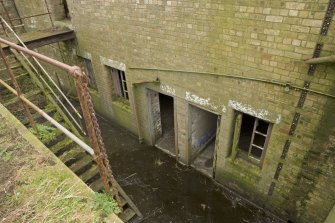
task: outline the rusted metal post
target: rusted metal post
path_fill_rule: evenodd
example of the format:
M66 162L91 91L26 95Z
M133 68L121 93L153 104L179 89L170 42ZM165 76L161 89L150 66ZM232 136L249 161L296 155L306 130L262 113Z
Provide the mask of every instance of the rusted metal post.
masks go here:
M82 72L80 68L78 67L72 76L75 76L76 80L76 85L78 96L81 106L83 114L84 119L87 127L87 131L93 148L95 152L95 159L98 165L106 193L110 191L110 184L112 187L112 192L119 205L121 202L114 178L104 145L102 138L98 122L93 108L93 104L89 95L87 79L86 75Z
M38 128L37 130L36 124L32 116L28 107L21 98L22 93L19 85L11 68L8 62L5 54L1 44L0 45L0 53L5 66L9 76L10 77L15 88L17 92L18 96L18 98L21 102L23 106L27 117L31 125L38 134Z

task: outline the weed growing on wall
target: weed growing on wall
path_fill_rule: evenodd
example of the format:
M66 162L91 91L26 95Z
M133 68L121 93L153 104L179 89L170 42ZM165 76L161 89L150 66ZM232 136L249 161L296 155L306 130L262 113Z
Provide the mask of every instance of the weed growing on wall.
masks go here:
M93 209L102 211L102 213L108 216L109 214L113 213L117 214L121 213L121 209L119 208L117 203L113 198L113 197L112 193L101 193L95 192L93 196Z

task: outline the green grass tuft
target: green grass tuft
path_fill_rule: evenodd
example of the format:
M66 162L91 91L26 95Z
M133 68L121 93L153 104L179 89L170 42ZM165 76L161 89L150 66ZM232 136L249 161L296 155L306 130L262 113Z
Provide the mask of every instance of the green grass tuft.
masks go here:
M118 214L121 213L121 209L119 207L117 203L114 199L112 193L101 193L95 192L93 195L93 209L95 210L99 210L104 214L107 216L112 213Z
M39 139L43 142L49 142L55 139L56 139L56 133L57 129L50 126L39 124L37 124L36 126L37 128L37 132L35 129L31 128L29 129L34 135L38 136Z

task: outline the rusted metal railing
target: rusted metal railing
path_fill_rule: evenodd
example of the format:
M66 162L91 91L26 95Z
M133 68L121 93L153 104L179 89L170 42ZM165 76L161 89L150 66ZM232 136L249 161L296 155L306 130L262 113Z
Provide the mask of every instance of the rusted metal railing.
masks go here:
M0 79L0 84L2 85L15 95L27 106L28 106L34 110L46 119L61 131L67 136L75 142L82 148L86 151L91 155L94 155L94 150L79 138L71 132L50 116L36 105L29 100L17 91L10 86L3 80Z
M37 68L28 59L22 52L20 52L22 56L26 61L29 65L40 78L45 85L50 91L65 111L72 121L82 133L86 135L84 131L81 126L73 116L71 113L61 100L60 98L49 85L42 75L38 72ZM50 82L62 97L65 101L79 118L79 120L83 118L74 106L62 91L57 85L46 70L36 58L32 57L34 61L41 71L48 79ZM3 25L5 25L8 29L14 36L21 45L25 48L28 48L18 35L10 26L2 16L0 16L0 19Z
M98 165L105 191L108 192L111 190L117 201L120 205L120 199L118 191L116 187L116 182L113 175L101 134L100 128L97 120L88 88L87 76L83 72L78 66L70 66L51 58L28 49L20 46L7 40L0 38L0 43L8 46L13 49L40 60L59 68L67 72L70 76L74 78L76 85L77 92L81 107L87 130L90 141L94 151L94 155L93 156ZM23 99L22 94L19 98ZM24 99L23 102L28 103Z
M22 92L20 87L10 66L3 49L0 46L0 54L6 69L10 79L11 79L12 83L16 90L19 101L21 101L22 104L24 108L25 113L31 125L37 133L38 131L36 124L26 103L21 99Z

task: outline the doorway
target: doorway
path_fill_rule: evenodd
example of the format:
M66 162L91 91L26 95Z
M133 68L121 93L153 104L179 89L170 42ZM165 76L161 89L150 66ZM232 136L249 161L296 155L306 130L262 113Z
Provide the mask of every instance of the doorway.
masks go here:
M190 141L189 152L190 162L193 167L209 176L213 176L214 157L215 153L216 138L220 119L219 116L213 113L199 108L192 105L190 105L190 123L189 127L190 133Z
M153 141L155 146L160 149L169 154L174 156L176 154L175 149L175 136L174 113L174 98L170 96L163 94L150 90L148 90L151 103L151 112L153 131Z

